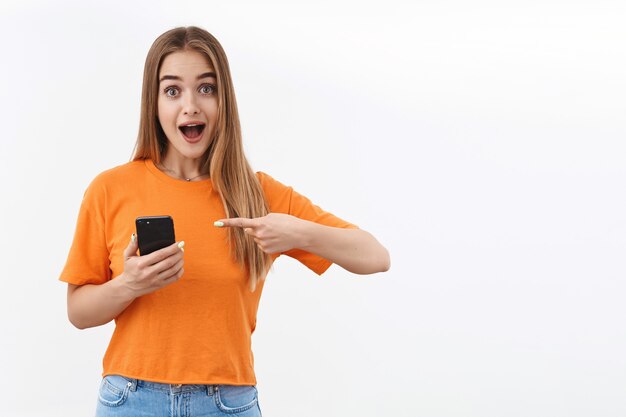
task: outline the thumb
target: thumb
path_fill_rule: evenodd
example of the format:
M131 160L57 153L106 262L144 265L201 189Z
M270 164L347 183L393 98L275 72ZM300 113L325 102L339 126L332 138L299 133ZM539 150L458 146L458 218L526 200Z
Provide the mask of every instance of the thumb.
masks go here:
M132 256L137 256L138 245L136 235L133 233L131 237L131 240L129 244L124 251L124 259L126 259Z

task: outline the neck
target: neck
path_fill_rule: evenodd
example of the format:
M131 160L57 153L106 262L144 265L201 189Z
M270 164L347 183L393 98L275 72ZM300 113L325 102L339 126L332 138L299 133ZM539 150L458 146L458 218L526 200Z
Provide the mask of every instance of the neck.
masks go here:
M163 157L159 166L167 170L168 175L179 177L181 179L202 179L202 177L209 174L207 169L202 169L200 158L193 159L181 157L177 158L175 156L168 152Z

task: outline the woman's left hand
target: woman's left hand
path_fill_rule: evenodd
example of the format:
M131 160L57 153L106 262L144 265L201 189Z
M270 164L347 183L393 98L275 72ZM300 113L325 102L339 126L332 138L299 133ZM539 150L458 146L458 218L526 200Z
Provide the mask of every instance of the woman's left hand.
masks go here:
M306 221L287 214L277 213L271 213L265 216L251 219L245 218L238 218L222 219L213 223L217 227L241 227L247 235L251 236L262 251L269 254L283 252L302 246L301 240L303 235L302 230Z

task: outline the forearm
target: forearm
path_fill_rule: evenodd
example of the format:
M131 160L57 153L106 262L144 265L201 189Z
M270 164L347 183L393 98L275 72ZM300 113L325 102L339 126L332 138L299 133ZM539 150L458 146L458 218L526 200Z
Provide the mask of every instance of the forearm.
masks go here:
M135 298L128 289L124 287L121 277L99 285L94 285L88 284L72 288L68 288L68 316L71 323L77 328L82 329L99 326L108 323L116 317L130 305Z
M351 272L358 274L369 274L388 271L390 265L390 257L388 251L369 233L360 229L346 229L326 226L311 222L305 221L301 229L302 243L300 248L324 258Z

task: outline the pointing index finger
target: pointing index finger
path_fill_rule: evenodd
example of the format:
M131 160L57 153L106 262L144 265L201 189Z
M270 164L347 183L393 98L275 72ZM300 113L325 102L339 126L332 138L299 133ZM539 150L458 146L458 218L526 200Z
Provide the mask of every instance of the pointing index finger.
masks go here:
M218 221L214 222L214 226L219 227L232 227L253 228L255 225L253 219L243 218L231 218L229 219L222 219Z

